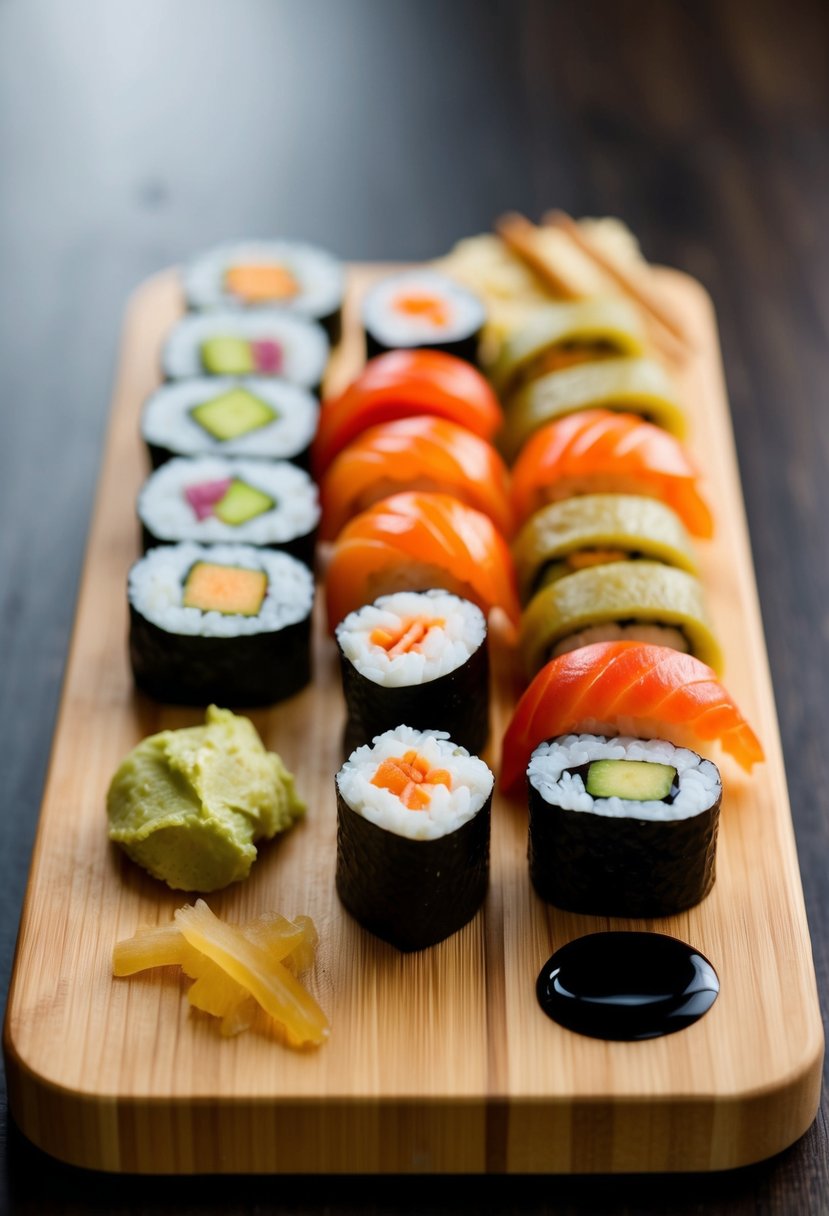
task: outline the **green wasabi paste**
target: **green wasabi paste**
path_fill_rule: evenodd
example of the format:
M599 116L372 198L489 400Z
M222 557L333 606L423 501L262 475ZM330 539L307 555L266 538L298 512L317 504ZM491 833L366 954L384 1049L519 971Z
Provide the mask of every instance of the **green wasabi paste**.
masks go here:
M110 784L107 800L110 839L122 846L131 859L173 888L207 893L247 877L257 854L255 841L273 838L305 813L305 805L295 793L294 780L277 754L267 752L251 721L211 705L207 710L205 725L160 733L144 739L121 763Z

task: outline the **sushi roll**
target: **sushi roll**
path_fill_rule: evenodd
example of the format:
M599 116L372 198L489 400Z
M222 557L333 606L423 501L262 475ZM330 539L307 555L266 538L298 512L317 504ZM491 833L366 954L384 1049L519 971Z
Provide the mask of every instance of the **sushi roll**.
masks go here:
M652 560L682 569L691 574L697 574L697 564L688 535L680 519L669 507L655 499L633 494L597 494L578 496L550 504L534 514L522 529L513 547L521 597L524 603L547 585L579 570L616 561Z
M490 822L493 775L484 763L437 731L420 732L404 725L385 733L352 754L336 776L338 818L336 877L337 894L346 908L363 927L403 951L421 950L445 939L470 921L483 902L488 887Z
M336 628L347 713L345 752L350 752L404 720L417 729L432 727L447 731L450 737L474 755L484 749L488 734L489 669L485 617L477 606L448 592L433 590L422 592L401 592L383 597L349 614Z
M314 322L290 313L265 309L248 313L227 310L188 315L179 321L169 334L162 353L162 368L166 379L177 380L203 376L240 377L275 377L319 394L329 355L329 344L324 330Z
M425 269L410 271L384 278L367 292L363 302L363 321L365 333L368 358L396 349L435 349L477 364L480 338L486 318L484 305L470 290L437 271Z
M506 401L522 388L548 374L580 364L624 356L636 356L644 353L644 334L637 310L629 301L611 297L597 297L547 305L534 311L531 320L508 335L488 373L501 398Z
M287 462L231 460L218 457L193 458L179 458L169 461L150 476L139 493L137 506L145 551L155 545L191 541L202 543L241 543L279 549L313 566L315 536L320 514L316 485L305 471Z
M188 307L195 310L237 308L248 309L271 308L285 309L318 322L325 328L332 343L339 341L345 280L343 264L327 251L305 243L285 240L231 242L212 248L193 259L184 272L184 290Z
M532 598L521 620L520 649L526 673L530 678L550 659L592 643L627 639L666 647L692 654L719 673L723 665L722 652L711 628L700 581L684 571L651 561L639 560L593 565L549 583Z
M582 410L600 408L635 414L681 438L685 437L687 426L686 415L670 377L660 364L648 358L608 358L592 363L584 363L548 373L522 388L510 401L501 445L507 460L515 460L524 444L543 425Z
M132 566L128 581L130 624L129 650L136 687L165 703L202 705L213 702L233 706L267 705L293 695L310 681L310 634L314 589L313 577L307 566L286 554L239 545L202 546L192 543L156 547Z
M664 740L578 734L555 738L535 748L527 770L529 790L529 867L534 888L543 899L569 911L601 916L648 917L673 915L700 902L709 892L715 880L715 851L723 782L713 762Z
M306 389L277 379L253 377L199 377L165 384L149 397L142 412L141 431L154 469L175 456L227 456L291 461L307 469L310 463L310 449L319 418L319 401Z

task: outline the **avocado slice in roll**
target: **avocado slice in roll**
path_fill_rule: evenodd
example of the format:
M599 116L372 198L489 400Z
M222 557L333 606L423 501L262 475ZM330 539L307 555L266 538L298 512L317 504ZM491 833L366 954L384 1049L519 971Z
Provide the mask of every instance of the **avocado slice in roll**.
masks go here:
M672 509L658 500L634 494L596 494L577 496L551 503L534 514L522 528L513 546L513 551L522 602L526 603L545 584L589 566L624 560L648 559L685 570L691 575L697 572L696 559L685 527Z
M567 415L589 408L602 408L636 414L682 439L687 432L687 419L670 377L659 363L644 357L621 357L583 363L547 374L524 386L511 400L501 444L505 457L510 461L514 460L530 436L542 426Z
M723 667L722 653L709 622L700 581L684 571L650 561L623 561L589 567L550 583L533 597L523 615L520 638L521 659L530 678L550 659L593 642L622 639L660 644L693 655L721 675Z

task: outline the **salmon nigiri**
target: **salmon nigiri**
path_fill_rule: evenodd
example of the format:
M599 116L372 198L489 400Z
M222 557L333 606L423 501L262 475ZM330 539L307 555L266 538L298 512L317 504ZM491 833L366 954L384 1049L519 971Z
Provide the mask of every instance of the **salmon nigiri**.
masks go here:
M593 643L552 660L539 672L521 697L504 738L500 787L507 793L519 786L536 745L550 738L570 733L629 734L644 738L665 738L678 745L697 750L714 740L746 770L765 759L759 740L711 669L698 659L666 647L632 642Z
M326 576L326 591L329 627L333 630L348 613L391 591L442 588L475 602L486 614L497 605L516 626L520 616L514 568L507 543L487 516L442 493L408 492L382 500L350 521L336 541Z
M341 395L324 402L313 448L314 475L319 478L335 456L361 432L379 423L416 414L429 414L449 419L486 439L491 439L502 423L502 412L496 396L485 378L466 361L438 350L394 350L370 360L362 372Z
M634 415L598 409L580 411L540 428L526 443L513 469L513 507L519 524L547 503L580 494L609 492L638 494L660 499L674 510L692 535L709 538L714 532L711 513L696 487L698 472L676 437Z
M421 489L445 492L489 516L505 537L512 533L512 520L507 469L499 455L489 443L457 424L434 416L417 415L382 424L365 431L337 456L323 477L320 488L322 508L321 539L333 540L350 517L377 501L398 491Z

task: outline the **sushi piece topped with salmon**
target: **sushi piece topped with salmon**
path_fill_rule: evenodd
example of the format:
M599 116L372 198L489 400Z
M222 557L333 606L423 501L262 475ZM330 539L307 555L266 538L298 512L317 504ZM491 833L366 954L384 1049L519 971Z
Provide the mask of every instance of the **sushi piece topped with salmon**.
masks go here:
M571 733L588 732L603 735L625 734L645 738L664 738L681 747L701 750L714 741L747 772L765 756L758 738L712 670L695 657L662 646L623 641L590 644L555 658L540 670L519 701L504 738L500 784L505 793L515 792L524 778L532 752L542 741Z
M325 540L334 539L351 517L380 499L399 491L425 489L446 493L485 513L506 537L512 533L512 510L509 497L509 476L501 457L487 441L453 422L431 415L416 415L412 417L383 423L364 432L336 457L323 478L321 488L323 517L321 537Z
M396 350L370 360L360 374L340 396L327 400L324 404L313 449L313 466L316 477L321 477L336 455L368 428L394 419L426 414L447 419L488 440L492 439L503 423L501 407L487 380L467 362L442 352L430 350Z
M582 494L605 493L630 493L656 498L670 506L693 536L709 539L713 534L713 518L696 485L700 474L676 437L636 416L596 408L575 413L541 427L526 443L513 469L512 496L517 523L522 523L547 503Z
M477 604L485 614L498 607L514 627L518 625L520 613L514 568L507 543L487 516L442 493L408 492L384 499L350 521L336 541L327 573L326 592L329 626L332 631L349 613L393 591L442 588Z

